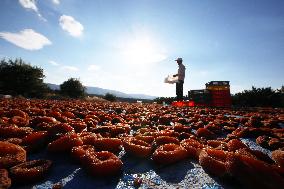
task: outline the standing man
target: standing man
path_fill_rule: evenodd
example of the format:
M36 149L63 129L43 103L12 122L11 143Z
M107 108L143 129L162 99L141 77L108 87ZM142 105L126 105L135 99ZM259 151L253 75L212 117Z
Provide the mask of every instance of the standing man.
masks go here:
M174 76L174 77L178 76L178 82L176 84L176 89L177 101L182 101L183 99L183 86L185 75L185 66L181 63L183 62L182 58L179 58L175 60L177 63L179 67L178 69L178 73L172 76Z

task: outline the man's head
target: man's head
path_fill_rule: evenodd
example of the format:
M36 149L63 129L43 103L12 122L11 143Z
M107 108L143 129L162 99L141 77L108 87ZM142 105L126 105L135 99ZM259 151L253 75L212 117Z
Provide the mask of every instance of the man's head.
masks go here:
M181 59L183 58L177 58L175 61L179 64L181 64L183 60Z

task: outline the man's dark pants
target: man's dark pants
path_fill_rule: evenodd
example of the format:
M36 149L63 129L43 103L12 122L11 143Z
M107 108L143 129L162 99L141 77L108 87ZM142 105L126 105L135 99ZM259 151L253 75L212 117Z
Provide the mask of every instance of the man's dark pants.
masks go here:
M182 101L183 99L183 85L184 81L180 80L179 80L177 84L176 82L176 89L177 101Z

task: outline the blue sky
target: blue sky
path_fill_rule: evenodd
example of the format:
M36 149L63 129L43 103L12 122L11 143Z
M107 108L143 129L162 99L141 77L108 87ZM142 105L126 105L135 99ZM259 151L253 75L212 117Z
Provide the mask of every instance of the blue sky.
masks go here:
M190 89L201 89L205 87L205 83L212 80L230 80L232 93L252 88L250 86L280 88L284 83L284 1L280 0L149 0L7 0L0 0L0 58L21 58L25 61L43 68L46 76L45 82L60 84L71 77L79 78L84 85L117 90L128 93L141 93L158 96L175 96L175 85L167 84L163 82L167 75L176 73L178 66L174 60L178 57L183 57L186 68L186 75L184 87L184 95Z

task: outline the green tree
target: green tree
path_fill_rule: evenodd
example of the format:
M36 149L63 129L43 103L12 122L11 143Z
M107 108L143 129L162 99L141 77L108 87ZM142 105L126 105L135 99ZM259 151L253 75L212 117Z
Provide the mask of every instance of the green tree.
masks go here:
M117 97L114 95L110 93L106 93L104 97L104 99L108 100L109 101L113 102L117 100Z
M157 104L162 104L164 101L166 104L170 104L177 99L174 98L176 97L158 97L156 98L152 101L159 103Z
M284 107L284 101L283 103L284 93L280 92L283 87L279 90L274 90L270 87L262 88L257 88L253 86L251 90L244 90L243 92L237 93L233 96L233 104L237 106L241 106L258 107L256 106L263 107Z
M85 91L86 89L79 80L80 79L72 78L71 78L66 81L63 82L60 86L60 93L66 96L73 98L79 98L85 96Z
M26 97L41 97L45 94L48 89L48 87L43 82L43 78L45 77L43 73L43 69L39 68L41 67L31 66L32 65L26 63L21 59L10 60L2 59L0 62L0 93L2 93L14 95L22 95Z

